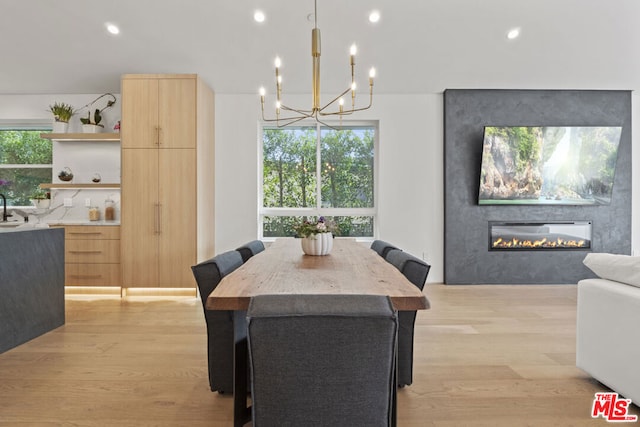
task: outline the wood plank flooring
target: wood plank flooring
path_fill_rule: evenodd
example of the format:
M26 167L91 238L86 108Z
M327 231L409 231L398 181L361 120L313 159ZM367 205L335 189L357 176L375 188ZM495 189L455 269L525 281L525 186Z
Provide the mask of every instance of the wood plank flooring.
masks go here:
M231 426L232 398L209 392L206 363L206 329L199 299L186 297L159 298L145 297L128 298L67 296L67 325L0 355L0 426ZM429 284L424 289L433 309L418 313L415 335L414 383L398 392L399 427L426 426L586 426L609 425L604 419L591 419L590 413L594 392L608 390L575 367L576 286L572 285L538 286L448 286ZM640 414L635 405L630 412Z

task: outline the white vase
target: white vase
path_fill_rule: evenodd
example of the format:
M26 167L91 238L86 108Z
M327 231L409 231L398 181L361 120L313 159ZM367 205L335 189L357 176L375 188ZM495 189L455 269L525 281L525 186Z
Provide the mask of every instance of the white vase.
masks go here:
M30 199L31 203L33 204L35 208L40 209L49 209L51 200L49 199Z
M301 244L303 252L308 255L319 256L325 255L329 254L332 248L333 244L333 238L332 233L329 232L325 233L320 233L307 237L301 238Z
M83 124L82 127L83 133L100 133L102 129L100 126L91 124Z
M54 121L52 127L52 133L67 133L68 127L68 122Z

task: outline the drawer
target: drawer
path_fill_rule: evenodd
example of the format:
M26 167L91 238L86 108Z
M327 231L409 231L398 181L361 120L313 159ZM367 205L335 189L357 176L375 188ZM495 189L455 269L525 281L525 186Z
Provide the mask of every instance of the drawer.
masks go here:
M95 239L93 240L110 239L120 239L120 226L65 226L65 240L88 240Z
M120 264L96 264L89 263L85 264L65 264L65 286L121 286L121 273Z
M120 240L65 240L65 263L120 263Z

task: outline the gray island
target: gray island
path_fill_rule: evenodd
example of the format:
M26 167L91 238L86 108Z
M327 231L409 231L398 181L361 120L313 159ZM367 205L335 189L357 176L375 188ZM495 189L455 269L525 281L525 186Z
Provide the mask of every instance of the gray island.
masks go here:
M64 324L65 320L64 277L64 229L45 229L34 228L14 231L0 231L0 354Z

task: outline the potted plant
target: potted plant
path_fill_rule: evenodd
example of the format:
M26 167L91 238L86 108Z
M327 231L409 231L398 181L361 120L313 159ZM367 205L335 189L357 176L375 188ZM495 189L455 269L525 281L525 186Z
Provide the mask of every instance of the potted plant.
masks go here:
M80 118L81 124L82 122L83 132L88 133L99 133L104 126L105 125L101 124L102 118L102 112L106 109L113 106L116 102L116 99L114 95L110 93L107 93L100 96L82 108L88 108L87 117ZM95 102L106 96L110 96L112 98L107 102L106 106L101 109L97 108L94 111L92 108Z
M31 203L38 209L48 209L50 206L50 193L46 192L42 189L38 188L31 194L30 199Z
M63 133L67 132L69 120L73 116L75 112L73 107L69 104L57 102L49 106L49 108L54 117L53 127L52 131L55 133Z
M326 255L330 253L333 245L333 232L337 229L334 222L330 221L326 221L324 217L320 216L316 222L310 222L307 219L293 228L301 239L301 246L304 253L308 255Z

